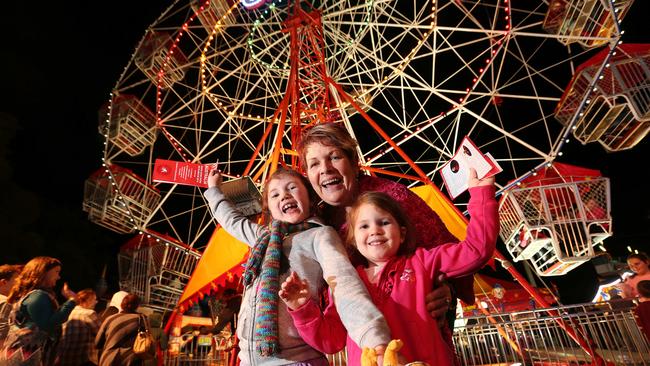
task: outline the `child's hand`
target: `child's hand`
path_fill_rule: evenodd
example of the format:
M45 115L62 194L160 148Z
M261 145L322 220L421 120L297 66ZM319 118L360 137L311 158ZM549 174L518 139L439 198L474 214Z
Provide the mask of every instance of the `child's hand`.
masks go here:
M76 293L69 288L67 283L68 282L64 283L61 293L66 299L70 300L74 300L76 297Z
M470 172L469 176L468 185L469 188L480 186L484 186L493 185L495 181L494 176L488 178L478 179L476 170L474 168L470 168Z
M310 296L309 295L308 282L305 280L301 280L299 276L293 271L281 285L281 289L279 292L279 296L291 310L295 310L305 304L308 300Z
M218 170L216 164L212 167L214 168L209 172L208 179L207 184L208 182L208 188L217 187L221 186L222 180L222 176L220 170Z

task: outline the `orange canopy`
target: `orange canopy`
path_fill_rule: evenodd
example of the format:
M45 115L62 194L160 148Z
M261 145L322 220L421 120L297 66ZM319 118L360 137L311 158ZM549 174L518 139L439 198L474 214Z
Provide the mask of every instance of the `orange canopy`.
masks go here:
M182 313L196 302L198 298L201 298L219 286L225 286L229 283L237 281L243 270L242 264L246 259L249 251L248 246L234 238L223 229L220 226L213 234L208 244L179 300L179 310Z

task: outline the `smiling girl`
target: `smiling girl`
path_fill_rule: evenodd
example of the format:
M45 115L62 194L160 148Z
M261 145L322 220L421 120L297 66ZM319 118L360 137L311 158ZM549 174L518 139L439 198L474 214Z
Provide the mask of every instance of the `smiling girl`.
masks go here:
M328 283L340 314L342 322L351 338L360 345L381 351L391 339L385 319L373 304L368 293L348 259L339 237L334 229L324 225L313 213L313 192L308 189L309 183L297 171L280 169L273 173L265 185L262 198L264 211L272 217L270 225L260 225L248 219L232 205L220 190L221 174L215 169L210 174L205 195L215 218L229 234L252 247L243 277L245 289L238 320L237 335L240 342L239 357L242 365L329 365L322 353L305 343L298 333L284 303L278 300L279 284L293 271L310 282L309 288L315 301Z

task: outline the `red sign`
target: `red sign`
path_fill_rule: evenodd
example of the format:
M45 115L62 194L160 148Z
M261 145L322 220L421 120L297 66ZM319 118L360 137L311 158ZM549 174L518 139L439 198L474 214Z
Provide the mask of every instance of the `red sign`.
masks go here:
M209 173L213 168L214 164L201 164L158 159L156 159L152 178L153 182L161 182L208 188L207 181Z

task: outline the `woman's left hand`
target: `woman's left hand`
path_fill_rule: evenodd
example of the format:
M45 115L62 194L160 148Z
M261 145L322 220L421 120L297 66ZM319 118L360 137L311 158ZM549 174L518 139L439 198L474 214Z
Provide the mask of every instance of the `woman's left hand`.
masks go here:
M437 322L440 328L443 329L447 326L446 314L449 310L452 296L451 289L446 281L444 274L440 274L436 279L433 290L425 296L426 305L425 305L427 310L430 314Z

